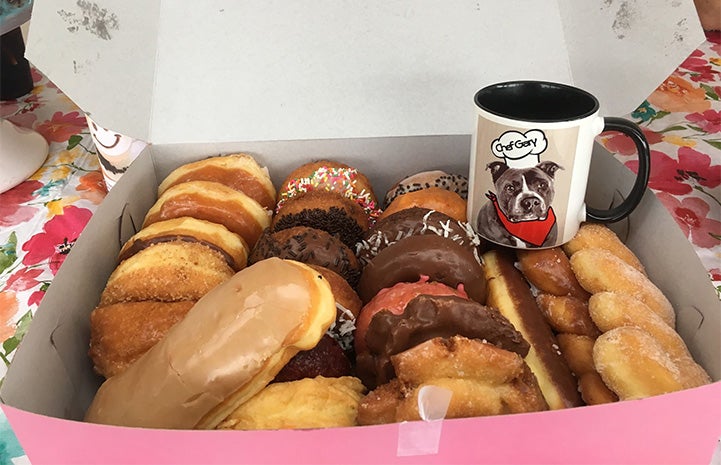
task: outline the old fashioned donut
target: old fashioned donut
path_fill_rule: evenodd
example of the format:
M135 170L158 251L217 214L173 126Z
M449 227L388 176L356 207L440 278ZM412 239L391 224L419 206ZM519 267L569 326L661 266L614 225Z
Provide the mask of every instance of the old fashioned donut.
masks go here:
M254 245L261 233L270 223L271 212L265 209L256 201L244 194L217 182L203 181L189 181L168 188L158 199L146 215L143 228L157 222L180 217L192 217L223 225L229 230L241 236L250 248Z
M476 257L480 264L480 255L485 242L473 229L469 223L458 221L443 213L419 207L410 207L396 212L383 218L364 234L363 238L356 245L356 253L359 260L364 266L372 260L380 251L404 238L416 235L434 234L448 238L469 249Z
M323 230L337 237L352 249L369 226L369 220L362 208L355 202L335 192L315 190L304 194L296 196L286 202L281 209L278 209L272 221L271 230L278 231L297 226L304 226Z
M577 389L577 383L559 349L558 343L550 327L539 309L528 285L520 272L514 265L514 258L509 251L491 250L483 254L485 274L488 284L488 294L487 305L497 309L506 317L531 345L531 350L525 359L537 379L544 396L551 410L579 406L583 403Z
M97 307L90 313L90 340L89 355L93 362L95 371L106 378L119 374L164 337L168 330L183 318L196 301L161 302L149 301L141 302L126 302Z
M332 191L354 201L361 207L368 217L372 224L381 212L378 204L378 200L367 177L357 169L336 161L328 160L320 160L302 165L291 172L282 183L278 191L277 206L277 211L281 210L286 202L291 199L313 190Z
M276 201L276 191L270 178L267 168L260 166L254 158L247 154L238 153L212 157L182 165L171 172L160 184L158 188L158 196L162 195L167 189L178 184L191 181L210 181L220 183L243 193L257 201L260 205L269 210L273 211Z
M675 312L671 304L661 291L651 282L647 276L608 250L599 248L586 248L579 250L572 255L570 260L573 271L582 287L592 294L607 291L627 294L643 302L657 314L671 327L675 327Z
M386 193L384 200L384 206L388 206L399 196L407 193L434 187L448 190L457 194L463 199L467 199L468 191L468 180L466 176L459 174L454 174L439 170L430 170L413 174L402 179L392 186Z
M140 230L124 244L119 254L119 261L121 262L147 247L155 243L175 241L198 242L223 254L228 263L236 272L246 266L249 251L246 243L240 236L229 231L222 225L189 217L180 217L151 224L147 227Z
M224 256L219 252L200 243L179 240L157 243L145 248L119 264L111 274L100 298L100 305L104 306L122 302L135 302L151 300L168 302L199 299L214 287L230 278L235 272L228 264Z
M353 251L337 238L324 231L308 227L298 226L273 232L269 229L265 231L252 251L249 257L249 265L271 257L295 260L308 264L318 265L330 269L341 276L353 287L358 284L361 268Z
M434 187L429 188L400 195L388 205L379 218L379 220L403 209L414 207L420 207L442 212L458 221L467 222L467 202L460 195L442 188Z
M390 287L399 282L415 282L422 276L428 276L430 280L440 282L454 288L461 285L470 298L480 303L486 303L486 280L484 276L483 267L468 248L462 246L450 239L435 235L419 235L405 238L384 249L364 267L357 289L359 296L363 302L368 302L382 289Z

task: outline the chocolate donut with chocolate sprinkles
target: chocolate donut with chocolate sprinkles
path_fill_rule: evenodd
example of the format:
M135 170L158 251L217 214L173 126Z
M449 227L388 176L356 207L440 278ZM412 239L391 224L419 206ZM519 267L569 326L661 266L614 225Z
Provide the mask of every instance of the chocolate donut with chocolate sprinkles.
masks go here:
M337 237L345 244L352 249L369 227L369 218L363 208L354 201L335 192L329 191L314 190L288 200L276 213L271 224L271 230L275 232L297 226L305 226L325 231Z
M402 314L397 315L387 310L383 310L377 313L370 322L365 338L368 351L357 355L357 372L364 385L372 389L393 379L395 375L390 357L397 354L436 337L450 337L458 335L485 341L505 350L517 353L523 358L529 353L530 345L505 317L495 310L473 301L454 296L419 295L408 302Z
M325 231L305 226L297 226L274 232L269 228L265 230L249 255L248 264L251 265L259 261L272 257L277 257L320 266L329 269L342 277L354 288L358 283L361 267L353 251L337 238Z
M451 173L439 170L433 170L417 173L409 176L399 181L390 189L387 192L384 199L384 206L388 206L397 197L404 194L432 187L441 188L459 194L463 199L467 199L468 189L468 179L464 175Z

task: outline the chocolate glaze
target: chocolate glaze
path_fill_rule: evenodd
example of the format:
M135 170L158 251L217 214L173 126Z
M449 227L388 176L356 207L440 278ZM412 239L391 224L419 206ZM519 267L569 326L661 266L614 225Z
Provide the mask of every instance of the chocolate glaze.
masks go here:
M373 228L365 233L363 237L356 245L356 254L362 265L366 265L382 250L400 240L415 235L434 234L448 238L469 249L480 263L479 250L486 242L474 231L469 223L459 221L441 212L419 207L412 207L397 212L378 221Z
M458 335L470 338L481 339L503 349L515 352L525 358L531 346L504 316L496 311L473 301L454 296L441 296L419 295L410 301L402 314L396 315L386 309L377 313L370 322L365 339L369 351L357 355L357 374L366 386L372 389L393 379L395 375L390 359L392 355L402 352L428 340L438 337L445 338Z
M130 246L121 253L118 258L118 263L123 261L152 245L162 243L177 241L192 243L199 243L206 246L215 251L219 252L223 257L228 265L234 270L239 270L238 266L231 255L218 246L210 242L201 240L192 236L184 235L163 235L159 236L139 239L134 240Z
M514 255L509 250L499 249L487 252L484 256L486 271L489 278L488 305L498 309L518 329L533 348L539 365L529 363L530 367L539 379L539 383L549 404L552 409L580 406L583 402L577 388L577 382L564 359L552 330L539 309L528 284L514 264ZM543 375L537 370L543 370L548 373L553 389L558 395L561 405L556 404L547 393L548 385L543 382Z
M429 277L431 281L437 281L455 288L461 283L470 298L480 303L485 303L487 286L482 265L476 259L473 253L466 247L462 246L448 238L433 234L406 237L384 249L363 269L357 290L359 296L366 305L381 289L390 287L399 282L416 282L424 275Z
M294 260L327 268L342 276L353 288L357 285L360 274L360 267L356 258L352 251L337 238L324 231L306 227L299 226L272 233L269 227L264 231L249 255L248 266L267 258L274 257Z
M331 377L337 377L346 376L351 374L351 365L349 360L336 340L326 334L321 338L319 342L314 348L307 351L298 352L281 370L274 379L274 382L286 382L298 380L304 378L313 378L318 376Z

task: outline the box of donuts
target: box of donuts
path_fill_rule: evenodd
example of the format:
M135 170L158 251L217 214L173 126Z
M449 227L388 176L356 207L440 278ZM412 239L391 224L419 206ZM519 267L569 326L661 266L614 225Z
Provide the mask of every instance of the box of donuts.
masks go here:
M466 222L469 135L239 143L151 145L129 169L92 218L52 284L2 386L3 409L33 463L709 463L721 435L718 406L721 397L718 300L694 251L659 201L649 191L629 218L613 225L585 224L568 244L552 249L515 251L484 242ZM632 173L597 145L586 203L601 208L618 203L633 183Z

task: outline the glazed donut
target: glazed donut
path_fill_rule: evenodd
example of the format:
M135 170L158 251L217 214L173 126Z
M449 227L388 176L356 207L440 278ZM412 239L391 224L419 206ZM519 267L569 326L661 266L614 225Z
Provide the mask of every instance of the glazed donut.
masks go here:
M267 168L260 166L252 156L245 154L239 153L212 157L182 165L171 172L160 184L158 190L158 196L162 195L167 189L178 184L191 181L208 181L217 182L243 193L257 201L263 207L272 211L275 206L276 192L269 176Z
M244 240L238 235L229 231L222 225L189 217L180 217L151 224L147 227L140 230L124 244L119 254L119 262L131 257L138 252L154 244L179 240L189 242L198 242L221 253L233 270L238 271L247 265L248 247Z
M399 196L389 204L380 216L379 220L403 209L414 207L420 207L441 212L453 218L458 221L467 222L467 202L459 195L455 193L441 188L432 187L425 189L407 193Z
M265 231L251 252L248 262L252 264L271 257L295 260L308 264L317 265L327 268L343 277L352 287L357 285L361 270L360 265L352 250L334 236L324 231L308 227L299 226L274 232L269 229Z
M272 258L247 267L200 299L183 320L174 326L163 339L123 372L105 381L97 392L85 416L86 421L121 426L174 429L213 429L240 406L262 390L297 352L315 347L336 316L336 306L330 287L318 272L298 262Z
M595 342L593 352L594 365L605 383L621 400L639 399L681 390L684 389L684 383L678 369L658 341L644 330L631 326L622 326L610 330L602 334Z
M619 400L617 395L607 387L603 380L598 372L592 371L580 375L578 382L580 393L585 403L589 405L596 405L616 402Z
M172 326L183 319L195 302L191 301L167 302L144 301L136 302L118 303L95 308L90 315L90 347L88 353L94 364L94 370L105 378L109 378L122 372L160 340Z
M438 170L431 170L417 173L406 177L399 181L387 191L384 200L384 206L390 205L394 199L403 194L433 187L445 189L457 194L463 199L467 199L468 191L468 180L465 176L458 174L450 174L444 171Z
M573 334L561 333L556 335L560 349L571 370L576 377L580 394L584 402L589 405L614 402L618 401L618 397L604 384L594 365L593 358L593 347L595 343L595 337Z
M179 241L157 243L142 250L119 264L111 274L100 298L100 307L122 302L134 302L151 300L168 302L199 299L214 287L228 279L235 273L221 253L200 243Z
M256 201L244 194L222 184L208 181L189 181L168 188L158 199L146 215L143 228L160 221L181 217L191 217L221 224L231 231L241 236L250 248L254 245L261 233L270 223L271 212L265 209Z
M616 234L605 225L596 223L583 223L574 237L568 242L562 246L563 250L569 257L578 251L587 248L600 248L606 250L619 258L640 272L645 274L645 268L635 254L620 240Z
M560 333L567 333L597 337L600 333L590 316L587 302L576 298L569 295L565 296L556 296L549 294L541 293L536 298L536 302L540 310L553 330Z
M526 356L530 347L520 334L507 319L494 310L473 301L455 296L437 296L421 294L410 300L401 314L395 314L388 310L379 311L372 318L365 336L367 351L357 354L357 374L367 387L374 388L396 377L390 360L393 355L409 349L428 339L435 337L444 337L461 336L482 340L506 350L518 353L522 357Z
M513 258L509 252L494 249L483 254L485 275L488 283L488 296L486 304L499 310L521 333L531 346L531 350L525 360L537 378L542 392L551 409L558 409L579 406L583 404L577 388L577 383L560 351L556 338L537 305L528 285L519 270L515 268Z
M369 263L363 269L357 290L362 301L367 303L382 289L390 287L399 282L415 282L422 276L428 276L430 280L440 282L454 288L461 284L470 298L480 303L486 303L486 280L483 273L483 267L469 250L450 239L435 235L419 235L405 238L384 249Z
M304 429L356 426L357 409L366 389L357 378L346 376L338 378L327 378L323 377L307 378L296 381L270 384L247 402L243 404L219 425L217 429L250 430Z
M544 249L517 249L518 266L525 278L534 286L542 292L557 296L571 295L585 301L591 296L582 288L573 272L568 258L560 247Z
M671 328L675 327L675 313L671 304L659 289L642 273L614 254L605 249L595 248L585 248L577 251L571 256L570 260L573 271L582 287L592 294L607 291L628 294L640 300L662 318Z
M271 230L275 232L297 226L304 226L323 230L337 237L349 247L353 248L363 234L369 227L369 220L362 208L355 202L334 192L316 190L294 197L283 205L283 209L278 209L272 221Z
M547 410L548 406L539 388L538 383L521 356L476 339L455 336L447 339L438 337L423 342L390 358L398 378L377 388L362 399L358 409L358 423L362 425L421 420L419 408L428 386L451 390L452 394L445 418L458 418L528 412Z
M378 205L378 201L371 184L367 177L357 169L336 161L326 160L320 160L300 166L289 174L283 182L278 192L277 207L278 212L288 200L314 190L335 192L358 203L367 215L371 223L377 218L381 211Z
M602 292L593 295L589 301L589 313L600 329L605 332L618 327L629 326L637 327L645 331L656 340L679 369L685 388L691 388L711 383L711 379L704 369L694 361L685 343L675 330L666 323L644 303L630 296L624 294L607 292Z
M451 239L470 250L480 263L479 250L484 246L484 241L473 229L469 223L461 222L454 219L443 213L419 207L411 207L386 216L365 233L361 241L356 244L356 255L363 266L367 265L380 251L404 238L416 235L434 234Z

